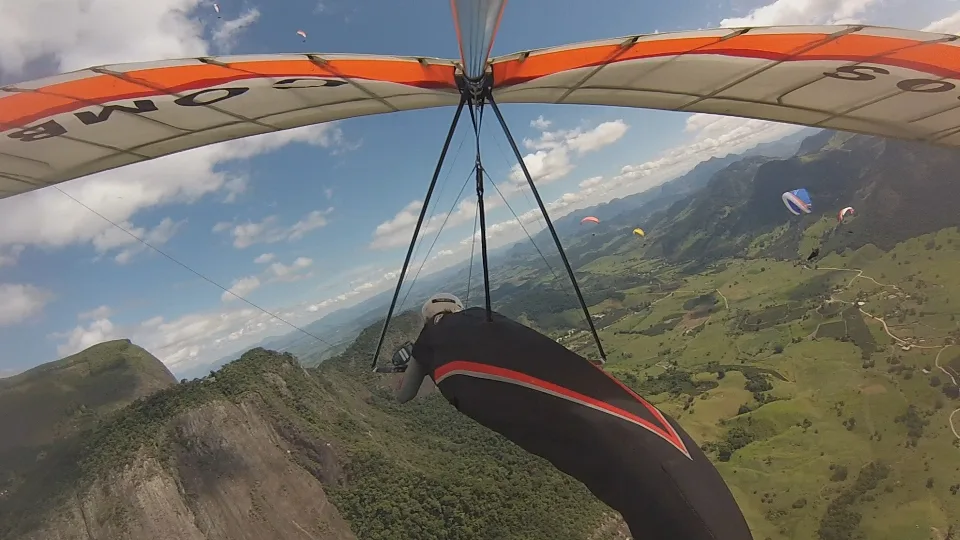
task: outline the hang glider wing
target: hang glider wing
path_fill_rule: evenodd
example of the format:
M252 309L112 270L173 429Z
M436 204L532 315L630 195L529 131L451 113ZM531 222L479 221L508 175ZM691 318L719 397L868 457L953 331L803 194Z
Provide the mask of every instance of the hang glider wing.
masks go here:
M888 28L853 26L798 26L739 29L719 29L638 36L532 51L493 59L494 97L501 103L552 103L609 105L729 115L914 140L960 147L960 39L956 36Z
M640 36L521 53L492 60L495 96L499 102L597 104L731 115L960 146L960 56L956 36L885 28L850 26L721 29ZM263 55L201 58L105 66L0 88L0 198L102 171L222 141L357 116L458 104L455 61L406 57L347 55Z
M0 88L0 199L82 176L226 140L358 116L458 104L453 61L404 57L346 55L268 55L201 58L105 66Z

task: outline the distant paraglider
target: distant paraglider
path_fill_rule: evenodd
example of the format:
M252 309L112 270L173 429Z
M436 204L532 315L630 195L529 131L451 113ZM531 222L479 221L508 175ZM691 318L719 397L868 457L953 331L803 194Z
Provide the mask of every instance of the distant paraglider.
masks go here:
M634 234L637 235L642 238L645 237L645 232L640 228L635 228L633 231Z
M589 223L598 224L600 223L599 219L593 216L587 216L581 220L581 226L585 223ZM596 236L596 233L593 233L592 236Z
M842 224L845 220L846 216L851 215L855 216L856 214L854 208L849 206L842 209L838 214L838 223Z
M217 18L220 19L222 18L220 14L220 9L219 4L215 3L213 5L214 9L217 14Z
M782 201L789 211L795 215L808 214L812 212L812 201L808 192L805 187L782 193Z
M299 30L295 33L298 35L302 37L303 42L306 42L307 37L307 33L306 32L302 30Z

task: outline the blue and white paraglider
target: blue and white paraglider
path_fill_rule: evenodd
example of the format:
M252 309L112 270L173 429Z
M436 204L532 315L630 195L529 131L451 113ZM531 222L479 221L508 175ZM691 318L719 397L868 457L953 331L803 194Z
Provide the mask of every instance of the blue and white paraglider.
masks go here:
M812 201L807 190L802 188L782 193L782 201L789 211L795 215L808 214L812 212Z

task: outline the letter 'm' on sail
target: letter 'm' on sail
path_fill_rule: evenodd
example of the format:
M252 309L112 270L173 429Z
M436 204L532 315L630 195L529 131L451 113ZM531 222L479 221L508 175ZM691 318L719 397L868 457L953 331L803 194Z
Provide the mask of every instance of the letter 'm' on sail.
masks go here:
M637 36L532 51L486 60L503 7L503 0L486 0L470 3L453 0L462 45L467 75L486 66L493 72L493 95L501 103L561 103L606 105L731 115L920 141L960 147L960 50L957 36L887 28L850 26L802 26L771 28L718 29ZM358 116L457 104L460 99L453 60L384 56L291 54L200 58L105 66L0 88L0 199L78 177L226 140ZM470 41L463 34L468 14L473 17Z

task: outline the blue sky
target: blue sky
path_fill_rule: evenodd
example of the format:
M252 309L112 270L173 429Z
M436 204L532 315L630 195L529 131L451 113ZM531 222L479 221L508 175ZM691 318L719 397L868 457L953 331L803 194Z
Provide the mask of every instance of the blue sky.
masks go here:
M356 119L192 151L66 183L61 188L97 212L145 238L202 275L299 325L391 287L412 229L412 222L435 163L453 109L435 109ZM16 372L110 338L130 337L182 374L271 335L291 330L143 246L93 212L52 189L0 201L0 338L4 346L0 374ZM219 20L210 1L168 0L134 3L124 0L0 0L0 81L13 82L98 64L200 55L317 51L458 57L448 2L390 2L367 0L290 0L283 2L222 0ZM798 129L773 123L709 116L598 107L504 106L504 112L555 217L618 196L635 193L683 172L705 158L741 151ZM796 0L760 1L680 0L656 5L629 0L509 0L493 54L636 33L750 24L806 24L858 21L907 27L957 31L959 7L951 0L910 3L903 0ZM530 211L532 198L521 193L510 179L515 162L491 115L481 143L486 167L518 213ZM468 203L452 215L423 271L434 271L467 258L473 225L472 186L467 186ZM472 165L472 138L465 123L454 140L436 213L447 213ZM525 237L495 192L488 188L492 244L499 245ZM641 169L654 172L639 178L628 171ZM294 32L307 31L306 44Z

